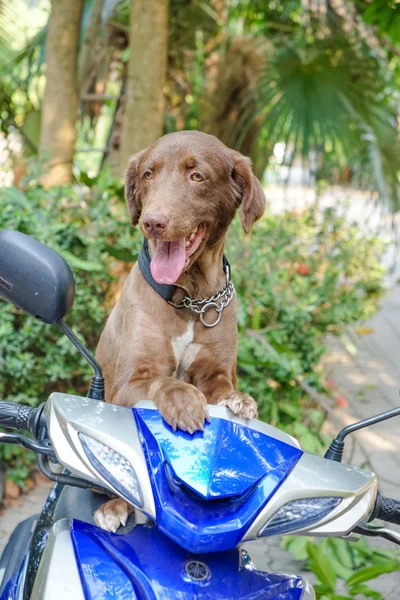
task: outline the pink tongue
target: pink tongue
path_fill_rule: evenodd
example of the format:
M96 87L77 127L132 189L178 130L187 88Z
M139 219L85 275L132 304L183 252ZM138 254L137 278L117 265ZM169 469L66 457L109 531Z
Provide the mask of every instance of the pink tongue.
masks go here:
M162 284L174 284L178 279L185 265L186 259L185 242L185 238L181 239L182 240L171 242L164 242L158 241L156 250L151 262L151 273L156 282Z

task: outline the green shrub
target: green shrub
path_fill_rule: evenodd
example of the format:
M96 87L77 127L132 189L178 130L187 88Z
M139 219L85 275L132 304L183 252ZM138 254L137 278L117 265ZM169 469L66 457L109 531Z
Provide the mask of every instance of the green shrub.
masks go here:
M107 292L113 279L111 272L115 259L113 255L122 256L132 261L136 260L138 247L140 243L139 236L131 231L122 197L122 188L111 187L106 191L95 192L89 189L84 193L64 188L54 188L49 192L36 185L29 188L23 193L13 188L0 189L0 229L17 229L40 240L64 256L71 266L76 280L76 296L74 305L66 321L93 351L107 315L104 304ZM50 392L56 389L79 392L84 392L91 370L66 337L62 336L57 327L42 324L3 301L0 305L0 396L12 401L35 405L45 400Z
M360 598L371 598L377 600L383 600L383 596L369 586L369 582L382 575L400 570L400 555L399 551L377 549L370 546L363 537L356 543L340 539L324 539L317 542L311 538L294 536L282 537L281 545L290 551L300 563L298 568L311 571L315 574L316 582L314 587L317 599L322 600L351 600L355 597Z
M107 315L107 310L104 305L107 292L115 277L111 274L117 258L132 261L136 260L140 241L139 235L132 231L126 212L122 186L104 177L98 183L100 189L80 188L76 190L69 188L54 188L50 191L46 191L32 181L24 193L13 188L0 188L0 229L15 229L30 235L45 243L64 256L71 266L76 280L76 296L74 305L66 321L93 352ZM91 374L91 368L57 327L43 324L28 316L7 303L0 301L0 398L35 406L44 401L55 390L85 394ZM28 463L34 461L33 455L16 446L0 446L0 455L11 465L7 475L21 486L27 474Z
M322 389L321 357L324 352L323 335L328 332L339 334L344 326L366 318L375 311L382 288L384 269L379 261L385 246L378 238L361 235L356 226L350 226L330 208L321 214L310 208L300 213L294 212L276 216L268 215L256 226L252 235L248 237L241 231L239 223L234 224L228 236L227 253L233 267L233 277L239 297L239 353L238 358L240 387L254 396L259 404L261 417L266 421L284 428L301 440L307 451L316 452L321 448L321 441L314 433L324 421L322 412L312 406L306 411L304 393L296 381L303 379L311 386Z
M250 392L258 401L262 418L286 429L298 437L309 451L319 451L320 439L310 432L318 429L324 417L313 405L305 410L304 395L295 378L303 378L311 385L321 388L320 358L323 352L322 335L328 331L339 332L343 325L368 316L375 308L383 272L378 261L383 246L377 240L361 236L355 227L348 227L330 210L319 216L310 209L301 214L292 213L265 217L250 237L244 235L237 220L232 226L226 246L239 298L239 379L241 389ZM17 229L44 242L64 256L72 267L76 281L76 298L74 306L66 320L90 349L94 350L107 315L105 300L111 284L117 279L113 274L118 263L135 261L142 240L139 231L131 228L125 205L122 187L104 173L95 181L87 180L77 188L55 188L46 192L33 179L23 193L13 187L0 189L0 229ZM91 372L90 368L56 326L44 325L4 302L0 302L0 397L32 405L45 401L49 393L54 390L85 393ZM8 459L25 467L20 449L6 450L0 449Z

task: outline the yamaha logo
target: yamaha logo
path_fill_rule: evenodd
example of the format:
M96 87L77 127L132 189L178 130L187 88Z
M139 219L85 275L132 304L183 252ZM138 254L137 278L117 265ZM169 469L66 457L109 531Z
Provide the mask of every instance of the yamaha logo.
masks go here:
M204 581L210 577L210 571L208 567L205 563L198 561L189 561L185 566L185 571L188 577L193 581L199 582Z

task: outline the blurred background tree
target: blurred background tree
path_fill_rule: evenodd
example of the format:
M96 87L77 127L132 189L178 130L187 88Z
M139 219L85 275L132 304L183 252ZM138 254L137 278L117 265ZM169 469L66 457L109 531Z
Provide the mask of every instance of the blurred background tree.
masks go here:
M398 187L400 164L398 118L399 110L400 4L394 0L284 0L124 0L72 0L67 4L55 0L0 0L0 74L0 129L6 137L17 132L22 139L24 156L37 152L58 167L45 175L54 184L72 180L71 162L75 178L83 171L95 175L107 163L115 176L122 176L128 156L168 131L199 128L214 134L229 145L250 156L260 177L277 162L289 167L301 159L304 173L313 180L355 182L363 188L373 190L381 202L395 212L400 206ZM59 19L63 22L62 31L56 30Z
M76 129L75 124L78 104L77 89L77 62L80 26L83 6L83 0L72 0L66 3L62 0L53 0L51 14L49 19L46 37L46 83L42 103L42 113L39 151L43 159L49 158L43 178L44 186L49 186L68 183L72 180L72 165L76 135Z
M121 154L120 163L123 168L127 163L130 155L148 146L163 134L164 106L164 89L167 73L168 43L168 0L155 0L151 2L144 0L134 0L131 9L129 41L129 56L136 56L138 60L129 60L127 72L126 95L124 105L124 119L121 137Z

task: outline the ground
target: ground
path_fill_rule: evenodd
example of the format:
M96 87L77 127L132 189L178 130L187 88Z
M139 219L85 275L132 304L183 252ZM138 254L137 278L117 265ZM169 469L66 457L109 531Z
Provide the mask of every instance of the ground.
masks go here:
M334 394L347 400L348 408L336 407L333 413L328 420L328 426L333 434L341 428L353 422L400 406L399 392L400 384L400 287L395 287L382 302L380 310L370 322L354 330L349 329L346 335L341 338L330 337L326 340L328 351L324 360L326 374L332 385ZM380 492L384 495L400 499L400 416L356 433L348 438L345 458L347 463L372 469L378 476ZM247 548L257 566L277 572L285 570L298 573L299 569L298 565L287 552L281 550L274 539L261 542L252 542ZM400 571L379 577L371 583L371 587L380 592L385 600L398 600L400 596ZM373 543L387 549L394 548L392 544L383 540L374 540ZM312 581L309 573L303 573L304 576Z
M13 505L5 509L0 512L0 552L1 554L12 532L18 523L34 514L39 513L51 488L50 482L46 482L40 479L37 487L29 493L22 495L19 499L14 501Z
M347 400L348 407L336 406L328 420L328 427L334 432L352 422L399 406L400 368L400 287L395 287L382 302L380 311L370 322L355 330L350 330L340 339L332 337L327 339L328 352L325 357L325 368L335 396L341 396ZM378 475L380 491L385 495L400 498L400 416L387 422L372 427L365 431L354 434L347 444L346 461L358 466L363 465L370 468ZM40 511L49 488L45 483L41 483L34 491L21 497L15 506L0 513L0 552L5 545L8 537L18 522L32 514ZM298 573L300 568L291 555L279 547L279 540L273 539L254 542L246 545L257 567L265 570ZM397 600L400 596L400 572L380 576L371 586L382 594L383 600ZM394 547L388 542L375 542L386 548ZM308 572L303 575L312 580Z

